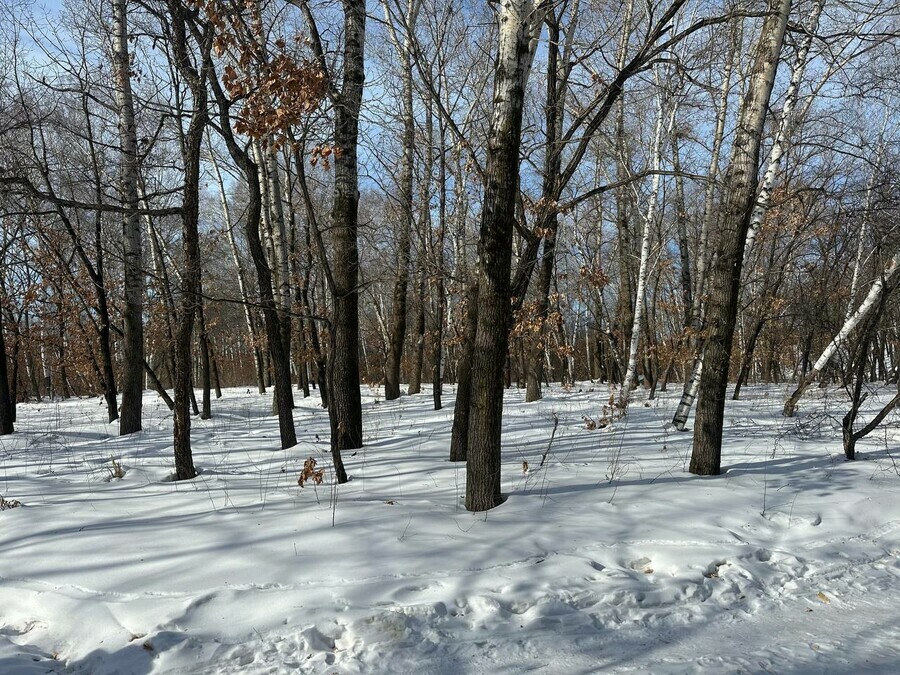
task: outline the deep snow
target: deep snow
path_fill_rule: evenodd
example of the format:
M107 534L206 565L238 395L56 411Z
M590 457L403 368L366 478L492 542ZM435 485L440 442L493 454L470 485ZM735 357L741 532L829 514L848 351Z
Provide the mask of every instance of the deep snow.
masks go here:
M522 391L508 391L505 409L503 483L509 501L484 515L464 511L465 467L447 462L452 406L433 412L430 392L385 403L377 389L364 389L365 448L344 457L352 482L337 489L330 481L327 414L314 398L297 400L298 447L282 452L269 397L234 389L214 403L213 420L194 420L193 447L201 476L188 483L171 482L171 420L160 400L147 394L144 432L120 439L97 398L20 405L17 434L0 438L0 494L25 506L0 512L0 673L469 673L898 672L900 659L900 427L897 416L859 447L860 461L843 462L838 422L846 406L844 393L818 389L809 394L794 420L780 416L785 389L748 387L741 402L727 402L723 476L702 479L686 473L692 435L669 429L676 391L646 403L640 391L627 417L601 429L587 430L584 418L599 419L610 394L605 386L584 383L569 391L554 387L543 401L525 405ZM325 484L298 487L297 479L308 456L325 469ZM556 416L560 423L541 469Z

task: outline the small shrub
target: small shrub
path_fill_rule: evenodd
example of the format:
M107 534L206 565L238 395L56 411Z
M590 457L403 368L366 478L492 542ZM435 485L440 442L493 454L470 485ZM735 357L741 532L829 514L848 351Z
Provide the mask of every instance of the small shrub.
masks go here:
M109 464L105 466L108 475L107 478L107 482L116 479L121 480L126 475L126 471L119 461L112 457L111 456Z

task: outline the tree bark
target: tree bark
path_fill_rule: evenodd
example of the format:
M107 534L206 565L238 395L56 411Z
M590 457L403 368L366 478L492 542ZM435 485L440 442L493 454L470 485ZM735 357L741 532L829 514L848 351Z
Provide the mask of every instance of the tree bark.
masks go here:
M143 301L144 283L141 227L138 209L139 202L138 189L139 163L134 103L131 84L131 59L129 51L126 0L113 0L113 70L118 118L121 162L121 185L122 203L125 208L123 237L124 251L125 300L123 309L124 339L122 354L123 359L122 398L119 433L124 436L142 429L141 417L143 381L142 361L144 356L143 321Z
M443 362L443 339L447 300L445 290L445 262L444 251L447 223L446 157L446 137L444 125L440 121L439 128L438 184L438 237L432 248L435 261L434 291L435 295L435 314L433 323L432 364L433 404L435 410L440 410L442 406ZM430 121L431 112L430 105L428 112Z
M478 279L470 282L466 295L465 332L457 369L457 390L451 434L450 461L467 461L468 453L468 436L472 388L472 382L471 371L474 345L477 327Z
M499 31L493 102L485 174L485 189L479 241L477 323L472 364L472 398L470 408L466 495L466 508L470 511L484 511L499 505L503 499L500 489L501 437L504 367L506 360L511 313L510 279L513 229L519 180L519 153L526 86L545 10L537 7L529 0L508 0L498 7Z
M275 257L272 262L272 266L277 272L276 277L278 292L279 321L284 352L290 362L292 330L291 303L291 280L287 234L287 225L281 187L280 170L274 150L270 147L265 152L264 175L269 186L268 191L270 203L270 210L273 233L272 241ZM288 390L290 408L294 408L292 388Z
M257 275L259 293L268 345L268 353L272 362L278 409L279 431L282 449L294 446L297 442L293 417L290 366L289 356L285 350L278 309L273 292L272 274L267 261L260 234L260 226L262 218L262 195L258 168L247 149L237 141L232 128L231 105L224 92L221 83L211 76L210 82L218 110L220 132L233 160L243 174L247 185L248 195L244 226L249 249ZM207 55L205 62L211 73L213 66L211 60Z
M360 110L364 83L365 0L342 0L344 15L344 48L342 89L335 102L335 143L337 152L334 163L334 192L332 212L333 242L333 318L330 353L328 360L328 391L332 454L338 483L346 482L347 478L340 453L344 450L362 447L362 421L359 364L359 332L358 299L359 257L357 237L358 227L358 178L357 155Z
M206 348L201 299L201 263L199 241L199 224L201 161L201 150L208 119L207 96L207 69L204 64L197 68L193 65L188 43L187 8L178 0L167 0L171 21L169 28L176 67L190 89L192 107L188 129L182 139L182 157L184 168L182 216L183 271L181 275L181 294L176 329L174 351L175 369L173 386L174 392L174 446L175 480L191 480L197 475L194 465L190 438L191 420L189 405L193 392L192 365L193 332L195 320L199 318L202 327L201 348L204 363L203 382L203 413L208 415L210 405L209 354ZM205 64L212 45L212 32L208 29L203 33L200 61Z
M527 353L525 366L526 388L526 403L542 399L541 383L544 375L544 355L546 350L547 328L544 324L549 312L549 297L555 261L556 241L559 221L557 208L555 204L562 161L560 140L564 115L564 107L568 83L568 76L571 66L566 59L575 25L570 25L566 37L566 45L561 44L561 21L555 10L549 10L546 21L548 28L548 48L546 94L544 116L545 122L545 152L542 182L542 197L545 213L541 219L540 230L543 237L543 248L541 254L537 288L538 316L541 326L537 342Z
M393 400L400 397L400 369L406 336L407 314L407 301L412 230L414 222L413 202L414 198L413 189L415 147L415 136L413 98L413 77L411 55L410 33L415 27L416 12L412 2L408 2L404 19L406 33L402 41L396 33L392 23L388 20L392 38L400 63L402 83L402 107L401 112L403 121L402 154L398 181L400 208L400 219L397 239L396 268L392 299L388 349L385 367L385 400ZM385 2L386 19L390 18L388 8Z
M86 252L79 242L74 230L64 218L64 224L72 237L75 248L82 260L94 286L97 301L98 323L98 337L103 380L104 396L107 406L109 424L119 419L118 397L112 353L110 327L111 323L105 279L105 256L103 242L103 213L98 210L94 217L94 231L93 235L94 261L90 261ZM82 95L82 107L88 132L87 139L94 177L94 198L99 205L103 202L103 192L102 177L87 95Z
M14 419L13 404L10 392L7 365L7 357L3 323L2 309L0 312L0 435L6 435L14 432Z
M211 395L212 383L210 342L205 319L204 302L202 295L202 273L198 275L196 297L197 319L199 326L199 340L202 398L201 419L208 419L212 418L211 409ZM199 267L199 248L197 262Z
M417 275L417 293L418 301L416 311L416 321L413 335L415 340L410 371L408 391L409 395L419 394L421 390L426 331L425 303L427 303L424 265L420 265ZM423 227L430 227L430 218L426 218L423 222Z
M764 21L757 44L747 92L743 100L728 173L725 180L726 200L718 234L715 260L710 271L703 373L700 384L690 472L702 475L718 475L721 464L721 448L726 391L737 310L744 249L756 196L760 147L768 106L778 65L791 6L791 0L769 0L770 12Z
M717 110L711 157L708 171L709 177L704 196L704 207L700 235L690 313L690 331L688 337L694 356L689 375L685 380L681 397L672 421L673 427L679 431L684 431L692 407L696 398L703 369L703 349L704 339L702 331L708 268L710 255L709 234L716 220L715 203L717 178L719 174L719 162L727 117L729 96L731 89L731 77L742 43L740 21L733 21L732 28L729 55L725 65Z
M748 231L744 255L745 261L749 259L755 244L757 234L771 203L772 191L785 153L787 149L794 124L794 112L799 96L799 87L805 71L810 47L818 28L819 20L826 0L815 0L809 20L799 44L783 106L778 119L778 127L759 188Z

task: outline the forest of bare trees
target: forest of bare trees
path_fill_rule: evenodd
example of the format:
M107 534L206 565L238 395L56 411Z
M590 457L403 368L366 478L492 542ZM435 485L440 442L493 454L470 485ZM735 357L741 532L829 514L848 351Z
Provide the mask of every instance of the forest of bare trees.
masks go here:
M272 392L282 448L295 447L294 399L318 394L330 422L334 481L347 481L341 453L364 445L361 387L383 385L386 399L430 392L436 409L453 402L453 432L447 458L466 464L466 509L483 512L502 503L500 469L503 389L520 386L534 402L548 382L594 383L598 424L628 416L628 406L668 389L683 392L672 426L693 436L692 474L720 473L724 402L752 383L791 383L783 414L794 416L811 386L838 385L846 392L842 412L845 456L900 403L900 392L873 421L856 423L868 382L900 383L900 194L897 104L900 100L900 6L881 0L626 0L373 1L265 0L69 0L45 9L20 0L0 0L0 434L14 433L17 403L51 397L96 396L123 436L141 430L143 391L157 391L174 415L173 457L176 480L192 480L191 420L213 417L223 388L239 386Z

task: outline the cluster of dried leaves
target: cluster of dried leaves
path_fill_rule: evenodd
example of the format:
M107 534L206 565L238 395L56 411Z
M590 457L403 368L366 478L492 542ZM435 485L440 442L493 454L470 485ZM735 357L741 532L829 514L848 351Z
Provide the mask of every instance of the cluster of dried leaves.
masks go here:
M194 4L205 13L215 31L213 48L217 56L225 61L223 84L230 97L243 105L234 125L237 132L260 140L264 145L278 149L288 141L290 129L315 110L327 94L326 76L313 59L300 56L299 50L306 40L300 35L293 36L291 49L285 39L280 38L271 43L267 41L258 0L194 0Z
M299 486L303 487L307 481L312 481L314 485L321 485L324 479L324 470L315 468L317 463L315 459L311 457L304 461L303 469L299 477L297 482Z
M551 294L549 298L550 308L542 314L539 300L523 303L521 308L514 313L514 322L510 335L510 339L525 340L527 345L550 349L558 358L564 358L572 352L572 346L559 339L558 333L559 327L563 325L564 319L559 305L564 300L559 294Z

